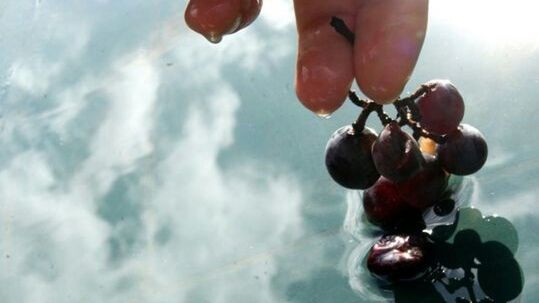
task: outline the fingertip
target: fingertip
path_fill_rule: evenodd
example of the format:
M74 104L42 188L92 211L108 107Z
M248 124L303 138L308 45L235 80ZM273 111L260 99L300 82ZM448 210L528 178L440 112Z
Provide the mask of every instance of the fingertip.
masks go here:
M346 99L349 90L353 80L353 68L352 47L344 38L337 34L329 24L329 18L326 22L321 22L317 25L300 29L299 34L298 56L297 61L295 83L296 93L298 98L304 106L315 113L320 116L328 116L340 107Z
M213 43L217 43L221 41L223 35L224 35L234 32L239 29L242 21L241 8L241 4L239 0L190 0L185 11L184 17L187 24L191 29L200 34Z
M398 98L409 79L417 61L424 39L426 31L428 12L428 0L388 0L386 1L373 1L365 2L358 10L356 22L355 61L355 76L359 87L366 96L381 104L391 103Z

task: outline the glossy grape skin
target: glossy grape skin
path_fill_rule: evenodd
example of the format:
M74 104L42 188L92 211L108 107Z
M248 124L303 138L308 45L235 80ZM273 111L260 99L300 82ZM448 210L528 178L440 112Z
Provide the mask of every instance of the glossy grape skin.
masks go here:
M445 134L449 133L458 127L463 118L465 109L464 102L462 97L454 85L449 80L432 80L424 84L430 88L426 93L419 97L416 102L421 118L420 123L423 128L429 132L433 132L439 134Z
M404 201L400 195L396 184L384 177L380 177L377 182L363 193L363 208L367 219L373 224L378 226L387 231L408 231L412 230L419 231L424 228L421 213L419 210L411 207Z
M424 163L424 159L418 145L417 141L402 130L395 121L386 125L376 141L373 145L372 152L374 163L380 174L394 182L401 182L415 175L421 168Z
M422 209L434 205L444 192L447 184L447 177L439 162L434 156L427 154L423 154L425 162L421 169L412 177L404 181L397 184L398 190L402 198L410 205L416 208Z
M193 30L201 34L213 43L217 43L221 41L223 35L230 34L235 32L243 28L252 22L259 14L262 2L258 0L191 0L188 4L185 13L185 20L188 26Z
M371 154L372 145L377 137L376 133L370 128L365 128L360 134L355 134L353 127L349 125L340 128L333 134L327 144L325 162L329 173L334 180L339 184L344 187L352 189L366 189L373 185L380 176L374 165Z
M488 154L488 149L487 144L483 136L478 130L471 126L466 124L461 124L458 128L449 134L445 143L438 146L437 150L439 158L443 168L448 172L457 175L468 175L477 172L485 164Z
M368 253L367 258L367 267L370 272L378 278L389 281L393 281L412 280L420 277L427 271L429 264L429 257L430 249L428 241L424 233L419 234L407 235L385 235L376 242Z

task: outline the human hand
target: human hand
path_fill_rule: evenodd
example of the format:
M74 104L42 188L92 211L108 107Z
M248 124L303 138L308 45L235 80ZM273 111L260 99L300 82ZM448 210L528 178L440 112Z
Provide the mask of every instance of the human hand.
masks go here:
M428 0L294 0L297 28L299 37L295 84L298 98L307 108L321 116L329 115L341 106L345 100L354 78L366 96L381 104L389 103L398 98L411 74L419 55L426 31L428 12ZM258 0L191 0L186 11L186 21L191 28L207 37L217 43L223 34L232 33L246 26L255 19L263 2ZM356 39L352 44L330 26L330 21L333 16L342 19L355 34Z

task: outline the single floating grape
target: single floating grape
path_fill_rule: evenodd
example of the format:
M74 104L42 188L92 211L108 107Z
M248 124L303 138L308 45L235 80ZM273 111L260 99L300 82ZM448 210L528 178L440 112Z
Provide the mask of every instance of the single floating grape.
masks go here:
M397 123L394 121L385 126L385 127L374 144L372 150L372 154L375 165L380 174L394 182L400 182L410 178L418 172L424 163L424 159L418 145L417 141L401 129Z
M434 156L427 154L423 154L425 161L425 163L417 174L406 180L397 184L398 191L404 200L410 205L416 208L422 209L434 205L444 192L447 184L447 177L439 162Z
M367 267L372 274L381 279L391 281L411 280L421 277L427 270L429 266L429 256L430 250L428 241L426 235L422 233L413 235L385 235L377 241L368 253L367 258Z
M467 175L475 173L483 166L486 161L488 153L488 149L487 144L483 136L478 130L471 126L466 124L461 124L458 128L449 134L445 143L438 146L438 157L440 160L443 168L448 172L457 175Z
M456 129L462 120L464 113L464 103L462 97L454 85L449 80L432 80L424 84L430 88L426 93L418 98L416 102L421 116L420 124L426 131L441 134L446 134Z
M377 137L376 133L371 128L364 128L361 133L356 134L352 126L348 125L340 128L333 134L327 144L325 162L329 173L334 180L339 184L344 187L352 189L366 189L373 185L380 176L374 165L371 154L371 149L373 144Z

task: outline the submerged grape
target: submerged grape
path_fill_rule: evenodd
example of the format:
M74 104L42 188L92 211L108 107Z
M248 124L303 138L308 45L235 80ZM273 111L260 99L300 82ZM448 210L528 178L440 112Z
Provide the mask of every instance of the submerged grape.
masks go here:
M419 231L424 228L424 224L420 210L414 208L408 205L400 195L396 184L381 176L380 179L370 188L365 191L363 197L363 206L366 217L371 223L380 227L388 231Z
M376 133L370 128L364 128L361 133L356 133L352 126L348 125L340 128L332 135L326 147L326 153L325 162L329 173L334 180L339 184L344 187L352 189L366 189L373 185L380 176L374 165L371 154L371 147L377 137Z
M425 159L425 163L417 174L406 180L397 184L399 193L407 203L414 207L422 209L434 205L443 193L446 187L447 181L446 175L439 162L434 156L427 154L423 154Z
M381 279L392 281L410 280L421 277L427 271L429 263L429 256L430 250L428 240L424 233L409 235L385 235L377 241L368 253L367 258L367 267L372 274Z

